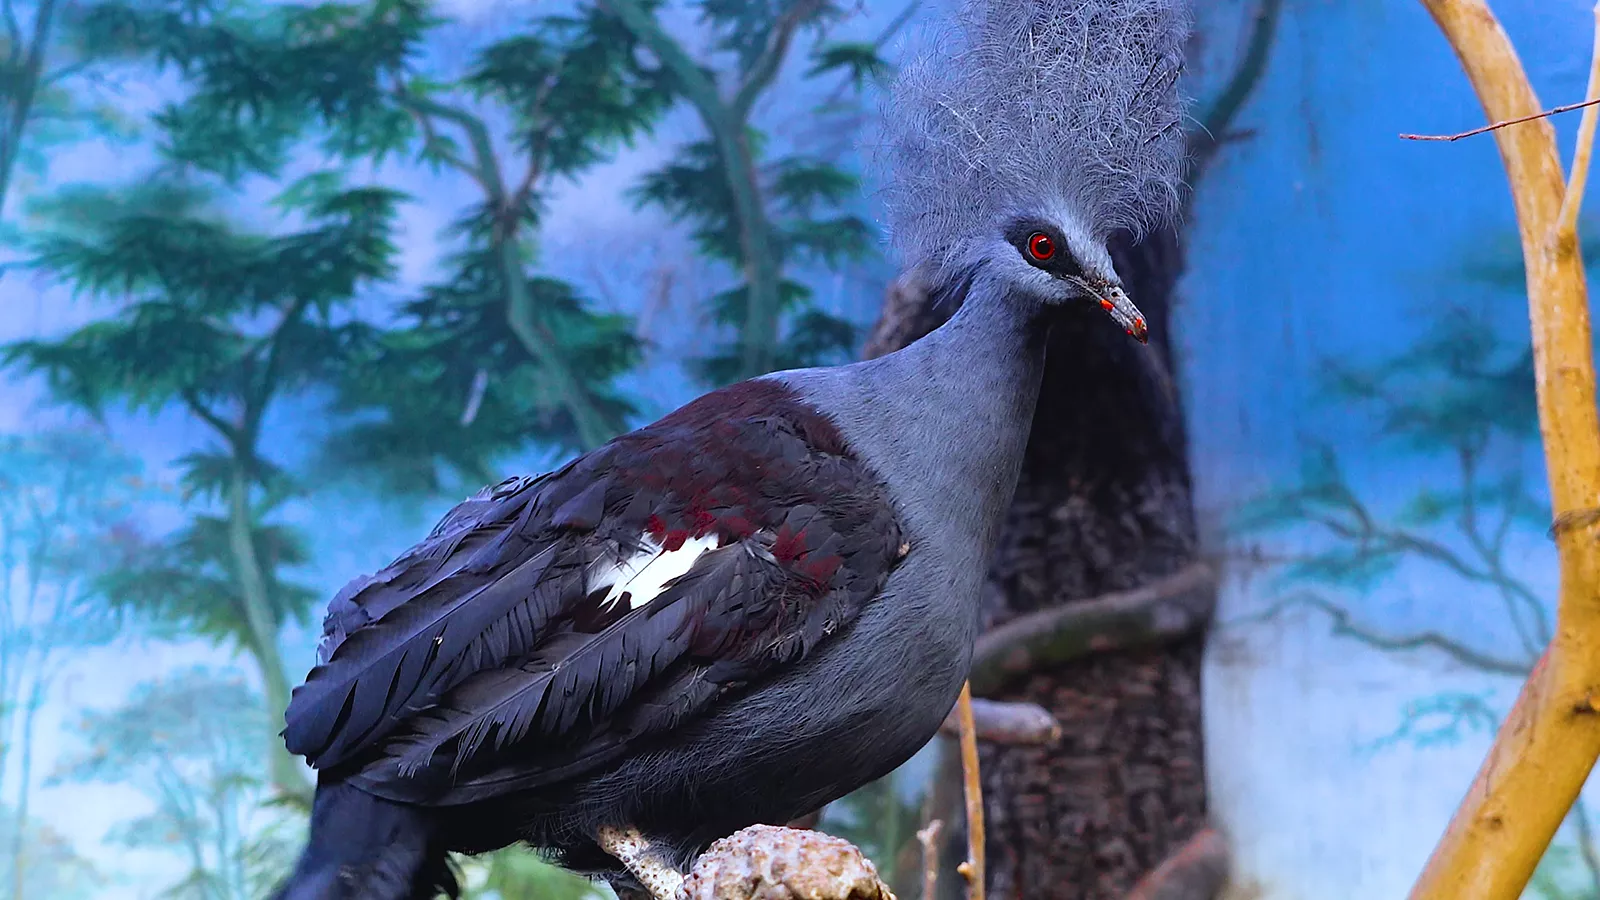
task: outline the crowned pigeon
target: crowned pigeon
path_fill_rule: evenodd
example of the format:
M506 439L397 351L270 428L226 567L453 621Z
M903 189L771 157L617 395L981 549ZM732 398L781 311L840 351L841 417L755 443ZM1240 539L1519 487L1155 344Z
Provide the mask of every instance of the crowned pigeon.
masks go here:
M508 479L453 508L427 537L378 574L353 581L330 602L317 664L287 708L285 742L319 772L308 847L277 895L285 900L421 900L455 888L447 854L487 852L520 841L570 870L670 897L673 877L711 843L755 823L785 824L897 768L937 733L966 679L979 625L979 589L1020 472L1053 319L1095 306L1143 342L1146 322L1124 292L1105 245L1112 232L1149 227L1174 209L1182 143L1176 82L1187 21L1176 0L969 0L901 71L885 112L886 199L891 233L905 264L931 274L937 300L961 304L946 324L899 352L851 365L780 372L719 389L542 475Z

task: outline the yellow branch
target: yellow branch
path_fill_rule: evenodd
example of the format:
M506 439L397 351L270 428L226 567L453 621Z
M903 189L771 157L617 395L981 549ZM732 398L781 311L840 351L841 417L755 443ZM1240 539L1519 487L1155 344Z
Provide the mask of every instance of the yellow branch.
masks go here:
M967 826L968 858L957 869L968 881L968 900L985 900L985 839L983 819L983 807L976 730L973 711L970 683L964 683L957 705L960 752L962 764Z
M1575 232L1576 195L1562 214L1566 191L1552 125L1539 119L1494 131L1511 185L1526 264L1538 404L1560 562L1560 591L1555 638L1529 678L1470 789L1410 895L1413 900L1512 900L1519 896L1586 779L1600 750L1600 511L1600 442L1586 285ZM1483 0L1422 0L1453 46L1491 121L1538 113L1540 106L1508 37ZM1594 130L1592 119L1574 161L1585 167ZM1582 177L1572 186L1581 192Z
M1586 185L1597 122L1600 117L1600 107L1593 105L1600 100L1600 1L1594 8L1595 30L1588 83L1584 102L1592 105L1585 107L1580 124L1571 171L1554 231L1558 241L1570 233L1576 242L1576 225Z

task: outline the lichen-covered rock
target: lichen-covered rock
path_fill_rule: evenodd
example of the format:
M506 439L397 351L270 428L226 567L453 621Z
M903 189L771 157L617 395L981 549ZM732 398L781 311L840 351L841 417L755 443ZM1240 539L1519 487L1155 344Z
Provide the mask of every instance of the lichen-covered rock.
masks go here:
M696 862L683 886L682 900L897 900L881 881L872 863L850 842L818 832L758 825L740 831L713 844Z

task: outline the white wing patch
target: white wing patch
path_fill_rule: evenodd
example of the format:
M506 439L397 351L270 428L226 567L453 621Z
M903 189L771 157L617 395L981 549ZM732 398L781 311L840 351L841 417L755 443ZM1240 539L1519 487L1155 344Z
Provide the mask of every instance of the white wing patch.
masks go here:
M668 551L648 533L640 537L641 551L610 566L591 573L588 589L590 593L609 586L610 590L601 605L607 612L619 602L627 602L630 610L640 608L662 592L668 582L688 572L696 560L706 552L717 547L719 539L715 534L686 540L678 550Z

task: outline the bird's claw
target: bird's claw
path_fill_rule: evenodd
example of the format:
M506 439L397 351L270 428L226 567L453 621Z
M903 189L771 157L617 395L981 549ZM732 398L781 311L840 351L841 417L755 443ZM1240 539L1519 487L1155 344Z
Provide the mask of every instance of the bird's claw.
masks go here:
M650 842L635 828L616 828L608 826L599 829L598 841L603 850L620 861L629 872L639 881L655 900L680 900L683 894L684 876L675 868L661 859L654 851Z

